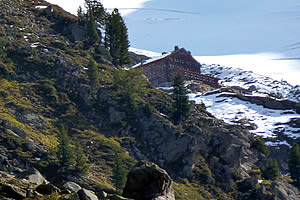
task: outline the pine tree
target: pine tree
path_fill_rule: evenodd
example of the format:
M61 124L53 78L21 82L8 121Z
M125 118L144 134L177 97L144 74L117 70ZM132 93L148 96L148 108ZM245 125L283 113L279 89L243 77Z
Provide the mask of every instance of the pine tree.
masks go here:
M87 68L88 68L87 75L88 73L88 77L90 81L92 88L94 88L98 86L99 84L99 74L97 66L95 61L93 60L95 59L90 58Z
M176 123L181 121L183 117L185 117L189 114L191 106L189 101L188 98L187 93L188 93L186 88L184 84L184 80L180 77L182 76L177 75L173 81L172 87L173 85L172 93L173 103L172 107L173 111L173 117Z
M123 19L118 11L118 9L114 9L114 10L111 15L107 17L105 29L105 33L104 44L106 48L109 48L113 61L112 61L115 66L121 65L128 64L130 63L130 59L128 49L130 45L129 44L128 37L127 28L123 20Z
M290 151L288 164L289 168L289 171L292 179L294 180L296 185L300 186L300 155L299 148L298 144L294 143Z
M115 153L115 159L113 171L113 178L112 176L113 182L116 188L116 192L119 194L120 194L125 185L126 181L126 171L123 166L121 157L120 156L118 153Z
M119 20L121 21L120 26L120 65L122 66L126 64L130 64L130 58L128 50L130 46L129 44L128 37L128 31L122 18Z
M262 167L261 172L262 170L262 175L265 179L272 180L276 180L276 178L280 175L278 166L277 161L270 158L271 159L268 159L265 165L265 166Z
M75 147L74 151L75 155L75 170L76 170L81 173L85 173L88 172L90 166L87 162L88 160L84 153L82 149L82 147L79 141L77 140L75 143Z
M74 153L71 144L71 140L69 136L68 135L67 129L63 126L62 125L59 129L58 137L59 145L58 143L57 157L59 161L62 168L67 168L72 165L74 164Z

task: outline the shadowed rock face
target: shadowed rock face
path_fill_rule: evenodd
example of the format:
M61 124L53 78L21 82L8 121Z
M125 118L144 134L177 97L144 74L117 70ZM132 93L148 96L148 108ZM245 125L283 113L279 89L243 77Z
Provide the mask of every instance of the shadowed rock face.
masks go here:
M170 200L175 199L174 192L172 186L172 181L166 171L160 168L155 164L150 162L142 161L137 164L130 172L128 175L127 182L123 192L123 196L128 198L132 198L138 200L151 200L158 199L162 200L166 199Z

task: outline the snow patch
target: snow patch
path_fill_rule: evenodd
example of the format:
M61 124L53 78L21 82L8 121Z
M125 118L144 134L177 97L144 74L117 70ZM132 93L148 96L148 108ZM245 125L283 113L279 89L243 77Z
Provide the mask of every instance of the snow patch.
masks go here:
M40 9L44 9L48 7L46 6L38 5L40 6L35 6L35 8Z

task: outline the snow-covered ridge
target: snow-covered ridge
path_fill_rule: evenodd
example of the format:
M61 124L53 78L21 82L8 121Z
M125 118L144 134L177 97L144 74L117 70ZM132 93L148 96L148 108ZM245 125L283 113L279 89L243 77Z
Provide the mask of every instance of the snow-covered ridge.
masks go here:
M202 64L202 74L213 76L218 78L221 80L221 84L225 86L239 86L245 89L249 89L249 88L253 91L252 95L259 96L269 96L280 99L287 99L296 102L300 103L300 86L294 86L282 80L280 81L261 75L255 73L250 71L245 71L241 69L237 68L220 66L221 65L208 65Z

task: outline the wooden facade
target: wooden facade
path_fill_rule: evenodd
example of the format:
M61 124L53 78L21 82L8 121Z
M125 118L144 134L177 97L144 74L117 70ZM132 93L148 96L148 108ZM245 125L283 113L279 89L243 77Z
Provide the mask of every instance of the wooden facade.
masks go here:
M185 80L192 80L199 81L199 84L205 84L209 85L213 87L218 87L218 79L201 74L201 64L194 59L191 55L191 53L182 48L175 47L174 51L168 54L166 54L161 57L157 59L147 61L136 66L136 67L141 68L145 75L153 85L157 87L160 86L171 86L173 80L176 75L180 75Z

